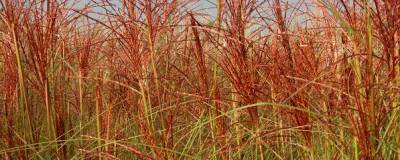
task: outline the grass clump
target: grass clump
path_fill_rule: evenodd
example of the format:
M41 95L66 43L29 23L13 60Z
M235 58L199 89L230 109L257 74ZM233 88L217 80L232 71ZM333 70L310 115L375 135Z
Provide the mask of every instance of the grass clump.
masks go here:
M399 113L400 95L400 30L400 2L394 1L344 0L306 0L292 1L270 0L218 0L214 2L166 0L123 0L119 1L95 0L89 2L80 0L44 1L27 0L21 1L0 0L0 71L1 95L0 124L0 159L245 159L400 159Z

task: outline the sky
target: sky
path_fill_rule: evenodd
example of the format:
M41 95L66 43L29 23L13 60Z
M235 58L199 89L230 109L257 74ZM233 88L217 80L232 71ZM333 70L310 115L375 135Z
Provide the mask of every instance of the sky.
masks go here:
M199 21L207 21L209 22L214 20L216 16L216 6L215 1L217 0L177 0L181 2L186 2L191 1L193 2L189 4L191 5L186 6L187 9L195 12L201 14L197 16ZM102 1L100 0L76 0L80 2L73 8L81 8L86 4L90 3L94 1ZM282 0L281 2L282 6L285 6L287 1L288 3L289 1L289 5L297 5L297 3L304 1L302 0ZM273 10L264 7L270 7L272 7L266 3L270 2L267 0L263 8L266 12L265 13L269 12L269 17L272 16L271 11ZM116 5L121 5L121 0L109 0L109 2L113 3ZM297 17L293 15L290 15L290 11L288 16L293 16L290 18L293 18L302 21L302 18ZM101 13L103 9L97 8L96 8L92 11ZM98 15L94 14L88 14L92 17L98 17ZM261 0L257 0L258 3ZM307 1L312 1L310 0L304 0ZM74 1L72 0L67 0L70 1Z

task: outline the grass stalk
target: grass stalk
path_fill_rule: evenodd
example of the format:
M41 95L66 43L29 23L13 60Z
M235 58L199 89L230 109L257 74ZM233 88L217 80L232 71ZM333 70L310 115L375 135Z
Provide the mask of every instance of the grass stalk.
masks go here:
M21 58L20 48L18 38L16 31L16 27L14 23L12 23L11 26L11 30L13 38L14 47L16 58L18 70L19 92L20 90L20 106L21 104L24 117L23 122L24 122L26 126L24 134L26 135L26 144L33 143L33 127L31 123L32 121L31 116L31 112L29 107L27 98L26 91L23 69Z

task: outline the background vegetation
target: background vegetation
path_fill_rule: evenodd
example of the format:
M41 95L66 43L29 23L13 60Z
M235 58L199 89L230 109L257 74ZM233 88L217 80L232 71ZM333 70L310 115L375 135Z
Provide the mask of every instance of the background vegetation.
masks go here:
M124 0L120 1L102 0L85 1L63 0L0 0L0 97L0 159L245 159L400 159L400 117L399 113L400 95L400 41L400 0L225 0L207 1L175 0Z

